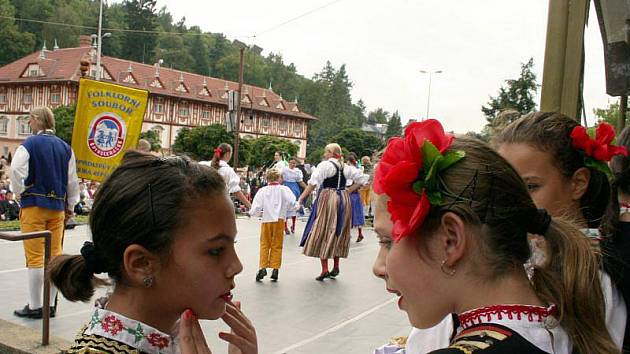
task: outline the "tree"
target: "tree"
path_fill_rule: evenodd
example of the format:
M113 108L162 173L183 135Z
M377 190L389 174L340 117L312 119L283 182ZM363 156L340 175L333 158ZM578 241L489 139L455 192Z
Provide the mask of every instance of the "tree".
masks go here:
M185 128L181 129L175 139L173 146L174 151L178 153L185 154L196 160L210 160L214 154L214 150L220 143L228 143L232 144L234 137L232 133L228 133L223 125L217 124L196 127L192 128Z
M130 30L151 31L155 30L157 25L157 16L155 12L156 0L126 0L123 4L126 14L126 21ZM123 56L127 59L144 63L153 61L153 53L156 46L157 38L155 34L134 32L126 32L124 36L122 52Z
M194 64L194 60L184 43L184 41L181 35L167 33L167 34L159 34L157 44L155 51L157 57L164 60L164 65L182 71L193 71Z
M606 122L614 126L618 129L619 127L620 105L619 101L616 101L609 104L607 108L597 108L593 109L594 115L598 117L598 120ZM630 112L626 109L626 122L630 116Z
M24 56L32 51L35 43L35 37L33 34L29 33L20 32L17 26L13 20L6 18L0 18L0 66L2 66ZM15 8L8 0L0 0L0 16L15 17L16 13Z
M272 162L275 151L279 151L287 155L293 157L297 154L299 147L290 141L272 136L264 136L250 140L248 149L249 155L248 165L255 167L260 167L269 165Z
M147 130L149 131L141 132L141 133L139 137L140 139L144 139L148 141L149 142L151 146L150 150L153 151L160 151L161 147L161 145L158 134L155 130Z
M531 57L528 62L521 64L521 73L519 79L510 79L505 81L507 86L502 86L499 90L497 97L491 97L486 106L482 106L481 110L486 117L489 126L493 126L495 119L500 112L507 109L512 109L520 113L520 115L531 112L536 109L536 105L534 98L538 90L538 85L536 82L536 75L532 70L534 63Z
M390 117L390 113L379 107L375 110L370 112L369 113L367 117L367 123L370 124L386 124L388 121Z
M210 62L209 57L208 44L206 38L208 36L202 34L201 30L197 26L192 27L190 32L197 34L198 35L187 36L187 46L189 49L193 62L193 70L197 73L203 75L208 75L210 68Z
M42 32L42 36L45 40L49 49L53 46L54 41L57 41L58 45L63 48L70 47L76 47L79 43L79 39L80 29L76 27L70 27L47 23L43 25ZM55 8L51 16L56 22L78 26L82 24L82 20L79 14L69 3Z
M380 139L361 130L356 128L346 128L333 137L333 141L339 144L345 150L356 153L359 157L367 155L367 156L371 156L374 151L383 148L383 143Z
M388 139L393 136L401 136L402 134L402 129L401 118L397 110L392 116L388 122L387 127L386 133L385 134L385 138Z
M76 104L71 106L61 106L56 108L52 110L55 118L55 134L60 138L70 145L72 144L72 136L75 116L76 108Z

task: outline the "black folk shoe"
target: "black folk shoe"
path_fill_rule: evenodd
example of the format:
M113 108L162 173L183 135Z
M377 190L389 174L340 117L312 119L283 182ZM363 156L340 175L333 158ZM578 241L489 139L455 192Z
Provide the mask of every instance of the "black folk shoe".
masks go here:
M267 272L265 268L263 268L259 270L256 276L256 281L259 282L267 275Z
M19 316L17 317L36 319L41 319L43 316L42 312L42 308L32 309L29 308L29 305L25 305L24 309L19 309L14 311L14 315ZM50 309L50 318L55 317L56 313L56 306L51 306Z
M276 281L278 280L279 270L280 269L273 269L272 273L271 278L272 281Z
M322 273L317 277L314 279L318 281L322 281L326 278L330 277L330 273L328 272L323 272L325 273Z
M329 271L329 276L333 278L339 275L340 271L339 272L339 268L333 268L333 269L330 273Z

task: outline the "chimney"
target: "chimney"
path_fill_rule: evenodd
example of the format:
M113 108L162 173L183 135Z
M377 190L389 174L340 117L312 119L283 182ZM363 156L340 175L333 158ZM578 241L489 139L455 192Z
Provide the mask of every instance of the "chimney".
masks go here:
M79 38L79 47L90 47L91 45L91 37L88 35L80 35Z

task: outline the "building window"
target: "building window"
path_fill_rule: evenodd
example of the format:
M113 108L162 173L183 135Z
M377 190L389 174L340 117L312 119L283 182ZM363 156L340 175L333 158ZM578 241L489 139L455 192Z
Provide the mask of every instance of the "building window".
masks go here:
M18 118L18 134L21 135L29 135L32 133L30 127L28 123L29 117L27 116L23 116Z
M295 134L299 134L298 135L302 134L302 132L303 128L302 123L295 122L294 125L294 130Z
M30 104L33 102L33 98L32 93L31 91L25 91L23 95L23 103L26 104Z
M156 101L154 104L154 112L158 114L162 114L164 111L164 106L162 102L160 101Z
M179 110L179 116L182 117L187 117L189 114L189 106L187 105L180 105Z
M54 92L50 94L52 95L51 96L50 100L52 104L59 104L61 100L60 97L60 93L58 92Z
M42 75L40 68L38 64L30 64L27 69L25 73L24 72L23 77L38 77Z
M206 110L203 110L202 113L201 118L204 119L210 119L210 111Z
M157 139L160 144L162 143L162 136L164 129L162 126L158 125L155 126L150 129L155 132L157 136Z
M271 126L271 118L270 120L269 116L265 116L262 120L262 126L266 128L267 128Z
M7 117L5 116L0 116L0 134L6 135L8 131L8 123L9 121Z
M5 104L6 102L7 97L5 92L0 92L0 104Z
M279 129L285 131L287 130L288 124L287 120L282 118L283 119L280 119L278 126Z

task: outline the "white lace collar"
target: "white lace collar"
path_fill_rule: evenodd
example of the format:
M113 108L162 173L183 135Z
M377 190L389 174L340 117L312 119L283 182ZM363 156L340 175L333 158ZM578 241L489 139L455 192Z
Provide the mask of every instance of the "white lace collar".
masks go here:
M177 354L180 352L177 344L175 338L141 322L126 317L114 312L99 308L95 310L84 334L89 335L96 335L121 342L148 354Z
M560 354L570 354L572 346L567 334L559 325L558 321L554 316L558 310L554 304L548 307L526 305L497 305L479 308L467 311L459 315L460 329L466 329L472 326L484 323L490 323L504 326L516 332L528 341L542 350L549 353Z

